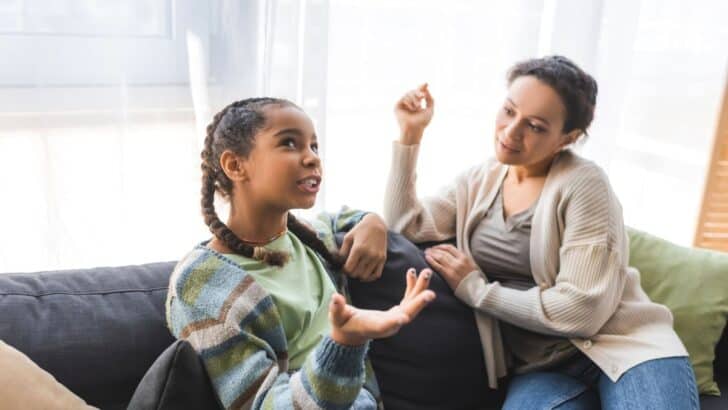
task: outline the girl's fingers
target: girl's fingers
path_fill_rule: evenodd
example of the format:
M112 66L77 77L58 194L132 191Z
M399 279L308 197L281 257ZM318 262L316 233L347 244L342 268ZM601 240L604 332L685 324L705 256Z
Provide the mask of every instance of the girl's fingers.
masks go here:
M351 250L351 248L353 244L353 236L347 234L344 238L343 242L339 251L340 255L344 258L348 257Z
M352 277L358 278L360 273L358 268L361 261L361 256L360 252L350 252L346 260L343 268L345 272L348 272L352 274Z
M411 268L407 270L406 275L406 288L405 293L403 299L407 299L409 297L413 290L417 279L416 276L416 270L413 268Z
M345 307L346 303L344 298L341 294L335 293L332 297L330 302L329 311L329 318L333 325L338 327L342 325L346 322L345 314Z
M378 264L376 260L369 260L363 261L360 265L360 279L365 282L369 282L374 280L374 274Z
M436 295L432 290L425 290L411 299L400 305L407 315L408 319L408 322L412 320L421 312L424 307L435 299Z
M380 262L375 269L373 276L373 280L377 280L377 279L381 278L384 269L385 261Z
M430 280L433 272L429 269L423 269L418 276L415 284L409 297L415 297L421 293L425 289L429 286Z

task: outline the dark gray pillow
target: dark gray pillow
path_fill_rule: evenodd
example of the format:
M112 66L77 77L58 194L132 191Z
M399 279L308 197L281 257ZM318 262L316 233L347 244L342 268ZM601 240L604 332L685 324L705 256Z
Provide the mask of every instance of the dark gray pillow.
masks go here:
M128 409L182 410L189 409L215 409L222 408L217 399L201 359L193 348L187 341L177 340L162 353L146 373L136 390L129 404Z
M437 294L436 300L423 310L417 318L392 337L373 341L369 353L382 394L385 407L389 410L408 409L470 409L499 408L503 394L488 388L488 384L480 340L472 310L455 297L447 284L439 275L434 274L429 287ZM387 259L382 278L369 284L349 279L349 288L353 304L359 307L373 309L387 309L400 302L406 285L405 274L408 268L413 267L419 272L428 266L425 260L423 251L401 235L389 233Z

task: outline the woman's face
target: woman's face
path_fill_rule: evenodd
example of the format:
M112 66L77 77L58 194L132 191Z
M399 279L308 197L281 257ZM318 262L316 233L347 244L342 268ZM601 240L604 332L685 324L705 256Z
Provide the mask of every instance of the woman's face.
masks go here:
M510 165L531 166L550 162L556 154L566 145L574 141L580 132L575 130L567 134L562 133L566 115L566 109L560 97L555 90L545 83L532 76L522 76L515 79L511 84L508 90L507 97L496 117L495 138L495 151L497 159L502 163Z

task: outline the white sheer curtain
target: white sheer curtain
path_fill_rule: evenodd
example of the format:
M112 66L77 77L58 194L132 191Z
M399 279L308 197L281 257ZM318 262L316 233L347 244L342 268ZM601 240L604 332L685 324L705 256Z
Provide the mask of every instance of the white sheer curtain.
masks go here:
M590 137L581 148L583 154L604 166L623 205L626 223L688 246L693 238L728 59L728 2L721 0L613 0L524 0L505 2L460 1L450 2L403 0L383 2L333 1L330 10L327 164L329 169L327 203L348 203L357 207L380 210L384 183L388 171L391 141L398 137L392 109L395 100L405 91L427 80L436 99L436 113L423 142L419 164L418 190L421 195L433 193L462 170L492 154L493 117L505 93L505 70L519 59L550 54L565 54L594 75L600 86L597 111Z
M296 1L258 1L130 0L122 2L102 2L87 0L6 0L0 3L0 53L4 56L0 71L0 228L0 272L25 271L176 260L195 243L208 235L199 213L199 155L205 127L214 113L231 101L255 95L274 94L302 101L304 96L315 102L323 79L317 78L313 89L301 87L306 73L300 69L302 63L326 65L312 57L304 59L300 36L307 32L299 28L326 17L322 5Z
M298 102L313 119L322 142L326 171L324 189L316 208L334 210L343 204L376 211L381 210L383 186L389 166L390 144L398 134L391 107L404 91L427 80L437 99L436 116L426 136L421 154L419 187L422 194L432 193L460 170L490 155L493 117L504 94L505 70L517 60L556 52L572 58L596 76L601 88L595 124L582 152L605 167L622 202L627 223L687 245L692 238L728 55L727 2L720 0L643 0L639 1L519 0L506 2L411 0L366 1L327 0L129 0L121 3L86 0L2 0L0 8L0 134L0 272L137 263L175 259L208 234L199 215L199 151L205 127L214 113L233 100L255 95L283 96Z

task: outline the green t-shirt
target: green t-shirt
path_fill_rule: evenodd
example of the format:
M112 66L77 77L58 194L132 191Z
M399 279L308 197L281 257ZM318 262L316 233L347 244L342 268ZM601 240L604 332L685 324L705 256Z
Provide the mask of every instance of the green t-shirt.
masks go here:
M235 254L225 255L237 263L248 273L270 294L280 314L288 345L290 370L300 369L309 353L313 350L323 335L330 333L330 324L328 320L328 306L335 288L325 268L315 252L302 243L299 238L289 231L280 237L265 245L267 249L286 252L290 255L288 262L282 267L270 266L253 259Z

